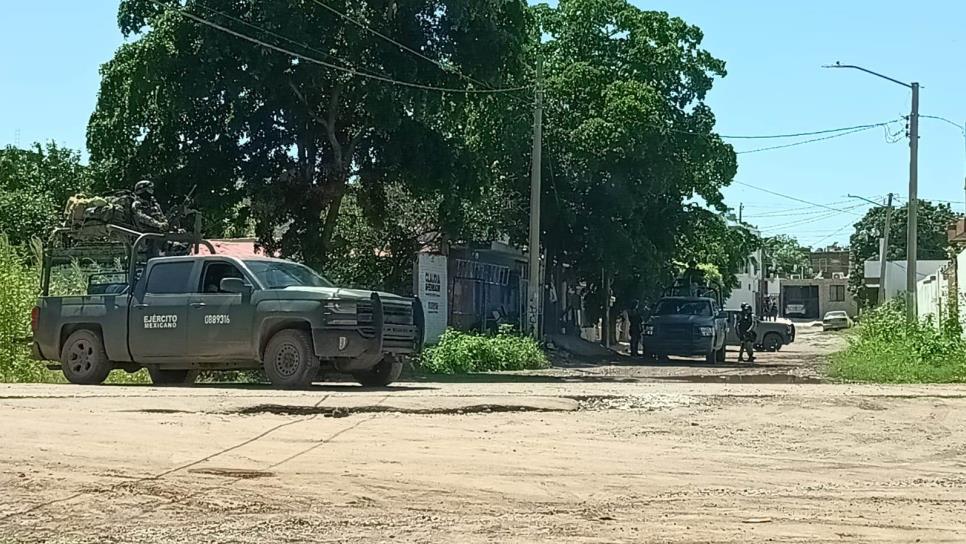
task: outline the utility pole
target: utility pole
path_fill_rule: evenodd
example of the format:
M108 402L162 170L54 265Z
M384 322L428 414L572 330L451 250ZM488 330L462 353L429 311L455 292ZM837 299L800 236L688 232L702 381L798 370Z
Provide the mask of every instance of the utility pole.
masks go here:
M893 194L889 192L885 213L885 217L880 260L879 298L879 303L882 304L886 301L887 293L886 287L887 265L891 224L892 208Z
M919 83L913 81L911 85L912 93L912 105L910 117L910 159L907 239L907 313L909 321L918 320L917 301L917 288L918 276L917 272L918 250L918 163L919 89Z
M837 62L833 65L823 66L827 68L840 68L855 69L905 87L912 91L912 102L909 120L910 153L907 240L907 266L906 299L907 320L912 321L918 319L917 304L917 276L918 206L918 135L919 113L919 94L920 86L918 82L907 83L856 65L845 65Z
M739 206L738 223L742 223L743 216L743 212L744 204L740 202Z
M879 292L879 304L885 302L886 298L886 285L887 259L889 244L889 237L891 226L891 222L893 194L889 192L886 206L884 223L882 233L880 240L880 261ZM880 204L865 197L849 194L848 197L866 201L876 206L880 206Z
M535 96L531 166L531 183L529 241L529 282L528 325L530 333L539 340L540 336L540 304L543 283L541 275L540 258L541 254L540 247L541 177L542 155L542 118L543 100L542 77L542 61L538 55L536 72Z

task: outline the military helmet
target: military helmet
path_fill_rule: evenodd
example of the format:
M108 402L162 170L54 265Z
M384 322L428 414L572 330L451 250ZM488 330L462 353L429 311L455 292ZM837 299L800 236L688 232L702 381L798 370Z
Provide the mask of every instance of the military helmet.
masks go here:
M148 180L141 180L136 183L134 188L134 192L136 195L145 194L153 195L154 191L154 185L152 181Z

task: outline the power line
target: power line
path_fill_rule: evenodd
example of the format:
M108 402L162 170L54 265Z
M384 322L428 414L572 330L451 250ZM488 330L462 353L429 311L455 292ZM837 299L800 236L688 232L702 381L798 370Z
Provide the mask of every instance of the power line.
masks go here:
M833 133L859 130L860 129L869 129L887 125L895 121L884 122L846 127L807 132L767 135L719 135L724 139L777 139L797 137L812 136Z
M842 213L832 212L826 212L824 215L818 216L812 218L802 219L786 223L764 227L760 230L767 231L771 231L820 222L843 214ZM867 206L867 204L863 204L855 207ZM846 214L851 212L842 212Z
M849 224L844 225L838 229L814 242L813 241L813 245L817 245L837 235L846 229L850 227L855 226L851 223L847 223Z
M412 54L435 65L445 72L454 74L470 82L487 88L492 89L490 85L475 79L460 72L455 66L447 65L420 52L370 27L358 20L330 6L321 0L311 0L316 4L364 30L396 46L402 50ZM529 87L522 87L515 90L523 90Z
M446 92L467 94L498 93L506 93L526 89L526 87L516 88L492 89L444 88L397 80L384 76L368 73L355 68L340 66L319 60L260 40L210 21L182 9L171 8L155 0L149 1L169 12L173 12L197 22L268 49L311 63L357 76L384 82L396 85L438 92Z
M209 12L234 21L259 31L290 43L299 46L328 58L342 62L349 68L348 63L326 52L313 47L307 44L277 33L221 11L215 9L198 2L196 5Z
M788 195L739 181L734 181L733 183L786 199L809 205L810 206L824 208L833 211L843 213L851 213L854 215L860 215L849 211L846 209L832 207L827 205L808 201L794 196Z
M800 141L792 143L740 151L736 151L736 154L747 154L782 149L804 145L846 136L867 131L880 126L886 126L888 123L873 125L827 136Z

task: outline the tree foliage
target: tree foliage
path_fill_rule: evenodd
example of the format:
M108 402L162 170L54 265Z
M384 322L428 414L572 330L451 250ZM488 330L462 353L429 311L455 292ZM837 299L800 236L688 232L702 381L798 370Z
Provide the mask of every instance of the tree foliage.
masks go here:
M810 248L801 245L794 237L787 235L777 235L762 239L762 243L765 255L765 265L770 273L774 273L784 276L794 273L799 273L808 268L810 264Z
M745 236L727 226L720 189L731 181L737 170L734 151L713 132L714 118L704 100L715 78L725 75L724 63L701 48L702 31L662 12L644 11L623 0L561 0L555 8L544 4L537 8L540 30L546 41L541 45L548 98L545 138L545 170L549 175L544 196L545 214L544 231L548 253L555 259L575 265L584 278L598 278L603 268L619 276L614 284L627 293L665 282L673 270L672 257L691 256L714 262L729 279L747 256L748 243L729 243ZM697 195L710 209L684 204Z
M358 76L363 73L436 87L479 89L517 84L523 79L520 58L527 36L527 10L524 1L476 2L445 0L325 2L330 6L446 66L445 70L389 43L310 0L122 0L119 13L120 30L131 38L104 67L98 104L89 124L88 139L92 160L99 165L107 185L128 185L142 177L157 179L161 193L171 198L197 184L200 207L222 225L231 218L225 213L246 195L252 204L237 219L253 216L260 244L319 267L325 263L345 196L352 185L376 208L386 199L384 185L398 182L418 197L445 192L449 198L471 197L488 162L468 133L473 122L481 126L480 111L496 111L506 97L421 90ZM300 54L301 59L262 47L188 18L184 12ZM306 61L308 57L353 70L352 74ZM457 71L483 84L471 83L455 75Z
M50 143L43 145L37 143L28 149L21 149L11 146L0 150L0 233L5 234L11 244L20 245L34 237L46 238L53 227L59 224L67 199L76 193L87 189L89 184L87 168L81 164L79 152Z
M850 264L849 285L852 292L862 306L870 303L866 290L862 289L865 277L864 265L867 260L878 257L881 236L885 221L885 208L877 207L871 209L854 226L854 231L850 239ZM917 217L918 231L917 257L921 260L942 260L947 258L948 241L947 228L957 217L948 204L919 200ZM908 206L904 205L893 210L889 234L889 248L886 260L906 260L907 237Z

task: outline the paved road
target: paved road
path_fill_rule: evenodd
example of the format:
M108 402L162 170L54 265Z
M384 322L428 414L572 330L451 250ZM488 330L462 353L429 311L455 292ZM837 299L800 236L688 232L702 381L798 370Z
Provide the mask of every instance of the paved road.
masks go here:
M668 367L582 364L533 376L499 376L471 383L415 382L384 390L367 390L348 384L325 384L307 392L281 392L260 388L163 389L150 387L0 386L0 542L551 542L922 542L966 542L966 421L966 386L890 387L777 382L780 375L811 376L833 336L803 335L801 344L756 368L708 368L686 361Z

